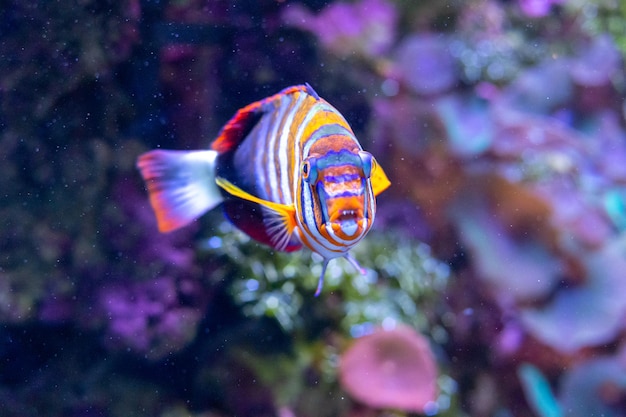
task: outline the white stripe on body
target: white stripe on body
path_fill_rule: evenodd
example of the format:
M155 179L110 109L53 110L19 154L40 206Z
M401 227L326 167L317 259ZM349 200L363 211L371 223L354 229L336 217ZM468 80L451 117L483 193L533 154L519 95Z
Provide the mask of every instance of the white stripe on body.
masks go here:
M259 124L258 133L253 149L253 156L255 167L255 172L258 174L257 179L259 188L264 193L266 192L268 181L266 173L265 175L267 162L264 157L265 151L264 151L267 147L270 126L274 118L272 117L263 117ZM269 198L269 193L263 195L263 198Z
M290 166L288 145L290 133L292 132L293 121L297 113L300 109L304 100L307 98L307 94L302 93L298 95L297 100L288 115L283 126L275 153L277 153L279 158L280 170L274 170L279 171L280 175L279 181L280 185L280 189L272 190L274 192L282 194L282 204L292 205L294 202L294 190L289 183L289 169L299 169L299 163L292 166ZM284 97L283 101L288 101Z
M278 109L276 109L276 118L270 118L273 122L271 131L265 139L266 147L259 150L267 154L267 165L262 167L258 172L257 170L259 176L268 178L270 191L269 200L276 202L283 202L277 197L278 183L278 176L276 168L276 153L273 151L276 145L280 123L283 119L286 111L290 104L290 100L281 99ZM262 160L263 159L263 155L260 151L255 157Z

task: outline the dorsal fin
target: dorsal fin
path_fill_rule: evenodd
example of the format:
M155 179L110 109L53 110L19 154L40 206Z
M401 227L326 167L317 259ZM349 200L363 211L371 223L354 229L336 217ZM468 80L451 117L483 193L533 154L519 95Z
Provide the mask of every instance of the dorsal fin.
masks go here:
M246 137L265 113L273 110L273 102L280 99L286 95L304 91L318 99L317 93L307 84L289 87L276 94L248 105L237 111L235 115L227 122L220 132L216 140L212 143L211 148L221 154L231 151L239 145Z
M305 84L306 92L317 100L319 101L320 99L319 95L317 93L310 84L306 83Z
M263 101L258 101L242 108L230 119L222 129L216 140L212 143L211 148L221 154L231 151L241 143L262 117L264 112L263 105Z

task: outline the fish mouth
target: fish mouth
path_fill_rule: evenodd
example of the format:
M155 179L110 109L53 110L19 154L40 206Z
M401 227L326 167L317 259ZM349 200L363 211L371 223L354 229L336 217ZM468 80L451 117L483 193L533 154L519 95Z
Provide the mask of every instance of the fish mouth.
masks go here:
M361 202L358 197L349 196L351 197L342 196L329 199L323 186L318 188L318 194L323 222L328 230L333 234L343 239L349 239L359 234L365 224L364 214Z
M348 237L353 236L361 229L363 221L362 217L360 214L359 210L353 209L345 209L339 211L333 215L328 223L335 233L340 233Z
M356 221L358 218L358 210L354 209L343 209L345 210L340 210L338 213L333 216L332 216L330 221L334 223L338 223Z

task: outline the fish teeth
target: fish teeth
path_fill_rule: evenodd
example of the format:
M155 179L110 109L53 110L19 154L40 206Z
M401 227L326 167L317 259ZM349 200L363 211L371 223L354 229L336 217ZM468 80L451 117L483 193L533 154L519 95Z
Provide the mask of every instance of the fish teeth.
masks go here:
M339 218L340 222L341 220L345 220L347 218L355 218L357 213L356 210L342 210Z

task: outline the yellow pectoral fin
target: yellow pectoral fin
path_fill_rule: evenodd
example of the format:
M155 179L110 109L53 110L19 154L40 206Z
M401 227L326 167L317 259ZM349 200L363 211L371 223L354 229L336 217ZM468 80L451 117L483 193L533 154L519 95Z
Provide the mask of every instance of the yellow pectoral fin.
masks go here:
M391 184L391 183L383 170L374 158L373 163L371 175L370 177L374 195L376 196L388 188Z
M277 216L279 219L279 223L285 228L281 231L276 231L280 234L285 233L291 235L296 225L295 210L293 206L277 203L259 198L243 190L224 178L218 177L216 180L217 185L233 196L258 204L269 211L274 218L272 223L274 227L276 218Z

